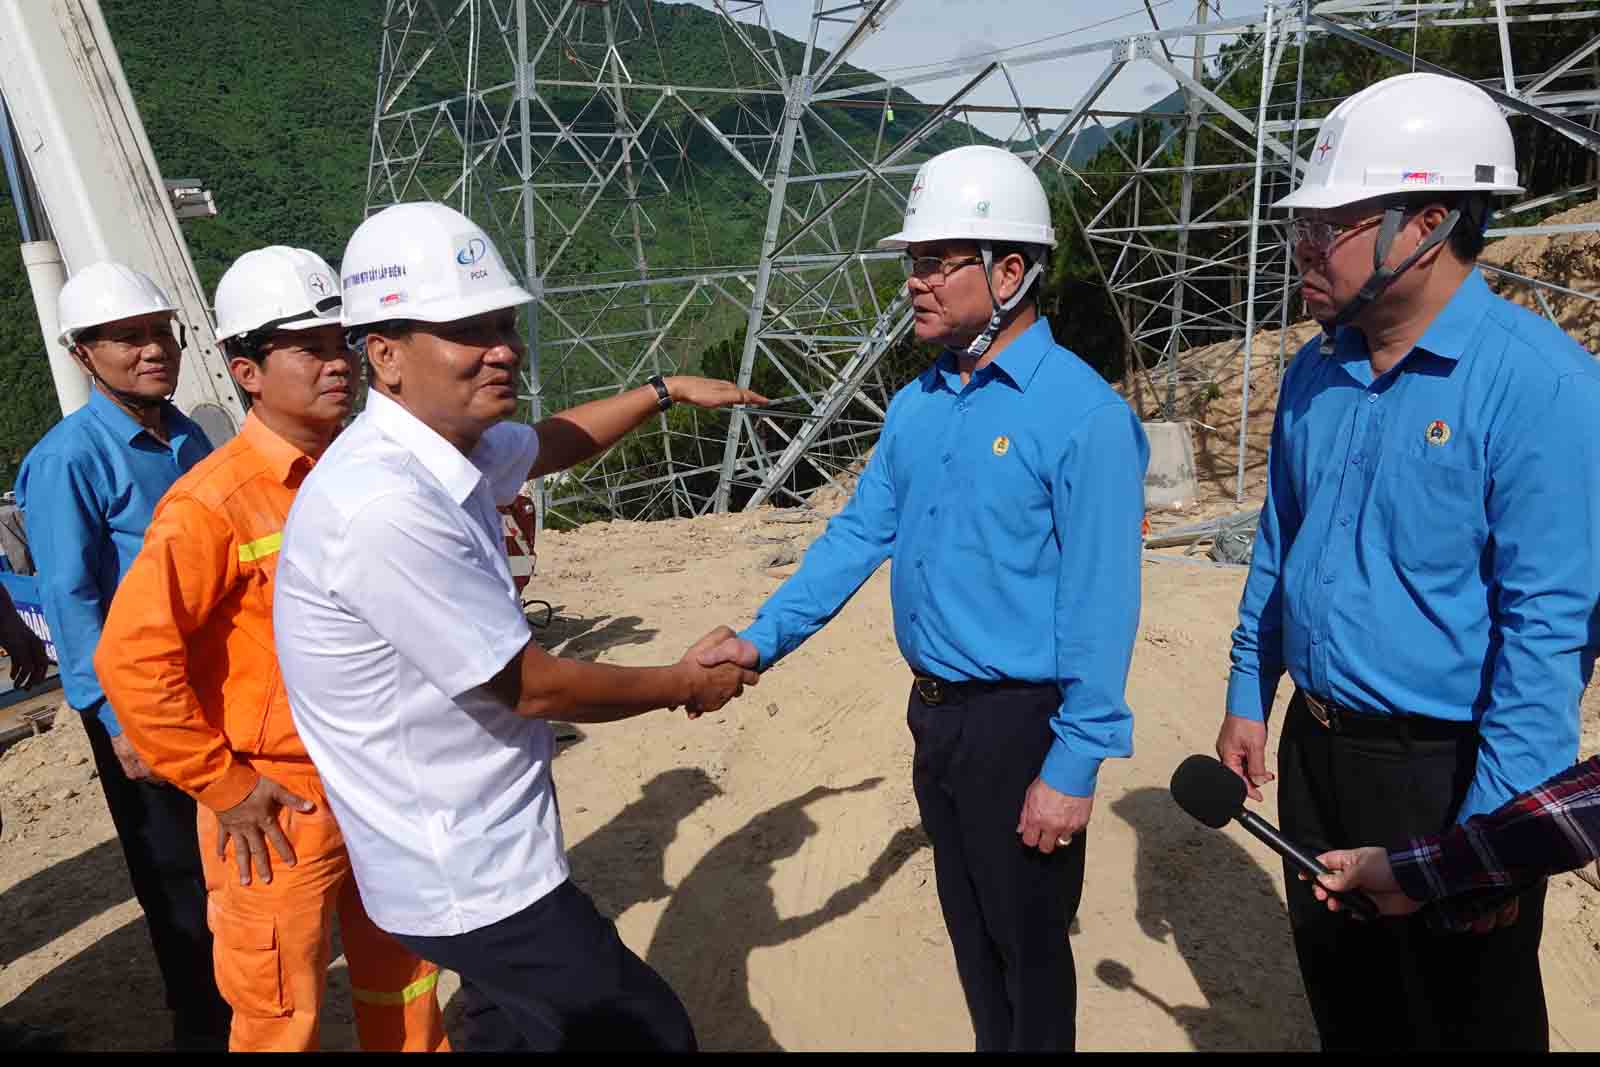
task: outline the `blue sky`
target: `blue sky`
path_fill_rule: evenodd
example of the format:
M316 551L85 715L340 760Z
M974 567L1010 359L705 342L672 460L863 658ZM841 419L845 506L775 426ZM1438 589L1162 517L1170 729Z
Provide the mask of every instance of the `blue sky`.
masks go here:
M1083 44L1151 29L1150 19L1141 0L904 0L854 54L851 63L888 76L904 76L919 72L910 66L977 57L986 51L1038 42L1039 49ZM1100 53L1020 67L1012 73L1025 103L1066 107L1074 103L1105 65L1108 57ZM1134 111L1146 107L1172 91L1176 84L1154 65L1136 62L1123 71L1100 99L1099 107ZM776 30L801 41L810 33L811 0L768 0L767 10ZM1163 29L1193 22L1195 0L1150 0ZM969 99L978 104L1010 104L1013 100L1004 80L996 73ZM914 96L931 101L946 99L963 83L965 76L908 87ZM1210 18L1245 16L1258 15L1263 8L1262 0L1218 0ZM844 38L849 22L836 22L819 34L819 45L830 50ZM985 119L977 123L993 136L1008 136L1015 120ZM712 0L667 0L711 8Z

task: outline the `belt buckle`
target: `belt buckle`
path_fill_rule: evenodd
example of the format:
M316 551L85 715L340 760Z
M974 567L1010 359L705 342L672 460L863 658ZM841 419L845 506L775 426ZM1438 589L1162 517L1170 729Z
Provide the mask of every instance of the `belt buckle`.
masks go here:
M1303 693L1306 705L1315 720L1326 729L1335 732L1340 732L1339 719L1333 709L1325 705L1317 698L1309 693Z
M930 706L936 706L942 704L944 697L943 686L940 680L932 678L918 677L915 681L915 686L924 704Z

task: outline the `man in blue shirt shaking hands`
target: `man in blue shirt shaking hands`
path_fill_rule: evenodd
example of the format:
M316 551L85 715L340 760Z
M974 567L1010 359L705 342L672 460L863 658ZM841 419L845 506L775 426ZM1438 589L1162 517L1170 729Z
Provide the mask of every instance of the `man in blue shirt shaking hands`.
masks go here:
M943 349L935 363L894 396L877 446L849 503L746 630L703 654L702 663L730 659L764 671L826 623L886 559L893 558L891 585L896 640L915 676L907 716L915 744L913 785L934 853L939 897L980 1050L1070 1050L1075 1042L1076 981L1067 933L1082 891L1087 827L1100 761L1132 754L1132 716L1123 696L1139 614L1143 480L1149 449L1136 415L1090 367L1055 342L1034 298L1055 235L1045 192L1027 163L998 148L969 146L942 153L922 165L911 188L902 229L878 243L904 251L916 338Z
M1345 101L1324 120L1300 186L1275 206L1295 209L1295 250L1306 306L1326 332L1299 352L1286 373L1272 438L1267 495L1232 645L1232 670L1217 752L1258 798L1265 782L1266 716L1285 670L1294 683L1279 750L1280 810L1284 834L1314 852L1426 836L1490 810L1572 764L1577 751L1580 695L1591 673L1600 582L1600 450L1595 439L1600 387L1594 360L1555 325L1494 295L1476 268L1494 195L1520 193L1512 134L1496 103L1470 82L1419 72L1383 80ZM1545 885L1531 888L1469 930L1438 931L1419 918L1355 924L1327 911L1291 872L1286 891L1299 964L1324 1049L1547 1049L1548 1027L1538 958Z

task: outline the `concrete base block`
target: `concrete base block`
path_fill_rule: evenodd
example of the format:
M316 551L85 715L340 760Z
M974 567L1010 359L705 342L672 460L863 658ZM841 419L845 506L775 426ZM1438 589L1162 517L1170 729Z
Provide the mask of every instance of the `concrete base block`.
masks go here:
M1185 422L1146 422L1143 426L1150 444L1150 458L1145 481L1145 505L1147 510L1170 509L1189 505L1197 501L1198 491L1192 440L1189 425Z

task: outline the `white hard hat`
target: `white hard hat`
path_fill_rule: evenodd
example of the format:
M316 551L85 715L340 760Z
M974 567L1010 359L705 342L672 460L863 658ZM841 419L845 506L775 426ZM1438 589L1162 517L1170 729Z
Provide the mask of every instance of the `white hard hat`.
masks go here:
M880 248L903 248L909 244L943 240L967 240L1032 244L1053 247L1057 244L1047 196L1037 176L1022 159L998 147L971 145L946 151L924 162L915 176L908 199L902 229L876 242Z
M349 240L341 264L344 326L353 327L396 319L447 322L529 303L535 298L514 280L485 231L463 214L443 204L428 202L393 205L364 220Z
M81 332L92 327L157 312L175 313L175 306L158 284L145 274L121 263L102 261L88 265L71 277L63 286L58 295L58 314L59 338L62 345L70 349Z
M1342 102L1324 120L1300 186L1272 205L1278 208L1329 209L1376 197L1412 192L1474 192L1515 195L1524 191L1518 182L1512 133L1498 105L1479 86L1457 78L1419 71L1383 79Z
M218 282L215 298L218 340L240 337L268 326L278 329L301 330L340 324L340 293L335 272L321 257L308 250L276 245L250 251L237 258Z

